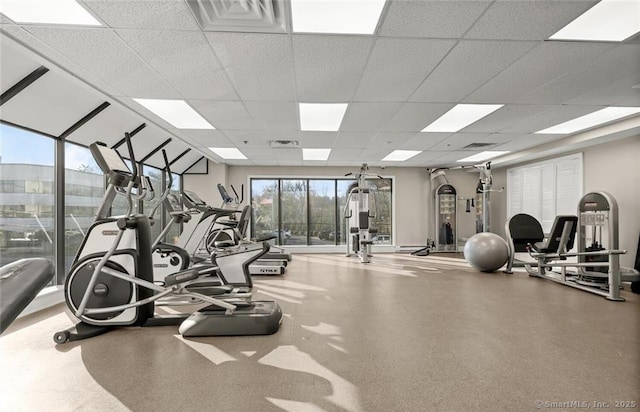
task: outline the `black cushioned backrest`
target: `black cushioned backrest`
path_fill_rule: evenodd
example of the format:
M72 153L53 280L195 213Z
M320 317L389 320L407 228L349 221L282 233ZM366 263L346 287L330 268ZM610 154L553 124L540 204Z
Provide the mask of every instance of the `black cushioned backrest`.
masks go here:
M533 244L544 241L544 232L540 223L533 216L522 213L511 217L508 222L508 231L507 235L511 237L516 252L524 252L528 250L526 248L529 243Z

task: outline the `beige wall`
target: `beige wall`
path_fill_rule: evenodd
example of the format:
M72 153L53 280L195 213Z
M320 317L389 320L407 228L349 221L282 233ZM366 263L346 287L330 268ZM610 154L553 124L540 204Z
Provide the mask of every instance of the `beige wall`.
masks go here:
M640 136L628 138L590 147L582 150L583 156L583 167L584 193L595 191L607 191L617 200L619 211L619 247L629 252L621 257L621 265L628 267L633 267L638 244L638 238L640 231ZM492 205L492 216L494 220L492 231L504 236L504 227L507 217L506 195L499 201L495 201ZM494 186L506 186L506 168L493 170ZM534 163L546 159L537 159Z
M384 169L371 167L370 172L386 177L394 177L394 205L395 224L394 243L398 246L416 246L426 244L427 237L433 237L433 232L429 230L429 225L433 225L431 190L429 175L425 168L398 168L388 167ZM293 177L302 178L321 177L338 178L349 172L358 172L359 168L347 167L255 167L217 165L209 162L209 175L186 175L184 181L184 189L196 191L202 199L213 205L218 205L221 201L216 188L216 183L232 184L237 188L245 184L245 198L249 195L249 177ZM468 214L464 213L466 203L459 198L474 197L478 174L459 170L447 171L447 179L458 190L459 237L468 237L475 232L475 210Z

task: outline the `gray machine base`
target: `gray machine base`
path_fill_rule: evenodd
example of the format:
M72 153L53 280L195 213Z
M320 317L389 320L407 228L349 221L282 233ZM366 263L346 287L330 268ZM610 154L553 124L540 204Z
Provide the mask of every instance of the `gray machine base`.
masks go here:
M252 301L246 306L238 306L233 315L226 315L224 310L213 306L206 307L192 314L179 326L179 332L185 337L208 336L236 336L259 335L269 335L277 332L281 324L282 312L278 304L274 301Z

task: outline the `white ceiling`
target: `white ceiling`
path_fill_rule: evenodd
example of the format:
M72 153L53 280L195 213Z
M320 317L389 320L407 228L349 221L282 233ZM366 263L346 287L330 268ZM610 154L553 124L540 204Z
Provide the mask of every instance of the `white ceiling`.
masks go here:
M193 150L174 164L180 172L204 155L215 161L222 161L206 147L238 147L250 160L225 162L246 165L358 165L364 161L374 166L391 164L380 160L394 149L426 151L399 166L442 167L485 149L464 149L470 143L494 143L490 150L522 151L563 139L565 135L537 135L532 133L610 105L640 106L640 74L640 43L625 43L545 41L551 35L598 2L593 0L496 0L492 1L472 0L388 0L375 35L346 35L202 31L185 0L124 1L84 0L79 2L105 26L89 28L15 23L3 16L0 21L2 93L41 64L52 70L1 107L1 119L57 135L104 101L113 104L67 138L86 145L93 138L113 143L143 122L148 126L133 139L136 150L146 154L169 138L174 139L166 148L173 159L189 148ZM179 130L137 104L132 98L184 99L217 130ZM423 128L458 103L506 104L502 108L457 133L419 133ZM300 132L298 102L350 103L338 132ZM296 140L305 148L333 148L328 162L303 162L301 149L271 149L269 140ZM148 160L153 166L163 166L160 152ZM67 86L64 76L74 79L73 87Z

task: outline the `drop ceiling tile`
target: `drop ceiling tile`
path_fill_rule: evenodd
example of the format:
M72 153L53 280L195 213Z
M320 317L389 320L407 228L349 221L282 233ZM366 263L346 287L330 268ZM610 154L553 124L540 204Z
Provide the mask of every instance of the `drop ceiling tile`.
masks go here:
M118 30L117 34L139 55L186 99L235 100L239 99L233 87L203 34L198 32L178 31L132 30Z
M241 101L220 101L198 100L190 100L188 103L217 129L225 130L242 129L258 129L258 126Z
M401 103L350 103L340 126L340 131L376 131L393 117L402 105Z
M293 35L293 48L298 102L329 102L333 103L348 102L352 100L364 70L370 50L374 41L372 37L356 36L299 35Z
M455 40L448 40L379 38L376 42L359 85L355 100L360 101L405 101L425 78L455 44Z
M640 106L640 74L632 76L613 82L609 85L595 89L567 102L569 104L599 104L625 106Z
M290 40L288 36L272 34L229 33L206 33L206 36L222 66L225 70L240 97L245 100L267 101L272 100L295 100L295 89L292 54Z
M454 106L453 104L443 103L405 103L391 119L386 124L381 127L380 131L389 132L418 132L438 118Z
M129 96L147 98L180 98L179 94L172 88L136 54L112 30L100 28L55 28L36 26L29 26L28 31L44 42L80 65L95 76Z
M363 151L362 149L335 149L331 151L329 158L329 162L336 161L344 161L351 162L357 160Z
M254 161L260 161L261 164L263 160L272 160L277 161L278 157L276 151L290 150L294 150L300 151L300 149L274 149L270 148L248 147L240 147L241 152L248 158Z
M333 146L335 148L363 149L367 147L375 132L340 132L337 137Z
M552 105L517 105L511 104L506 105L463 129L461 130L466 133L476 133L483 132L488 133L502 130L512 125L537 115L554 108Z
M182 131L191 138L195 142L197 146L214 147L226 147L230 146L230 141L221 131L217 130L194 130L186 129Z
M487 135L484 133L456 133L449 136L435 144L429 147L429 150L446 151L455 150L453 151L470 150L465 148L465 146L478 142Z
M297 131L258 130L226 130L224 133L231 142L239 147L250 146L269 147L269 141L278 140L288 140L299 141L300 139Z
M475 23L471 29L465 34L464 38L500 39L545 40L597 3L597 0L565 0L561 1L513 0L496 0Z
M562 75L579 65L583 65L615 46L614 44L578 42L545 42L530 51L525 55L464 99L464 103L511 103L518 100L522 96L540 85L548 82Z
M413 101L434 102L455 102L461 100L530 50L538 43L534 42L488 41L460 41L424 82L414 93L409 100Z
M384 132L380 132L375 134L371 140L370 139L369 145L373 147L377 147L388 146L389 148L396 149L398 148L410 139L410 138L416 134L412 132L400 132L394 133Z
M122 95L121 91L100 79L77 63L40 40L35 36L20 26L10 26L2 25L0 29L3 35L9 36L15 39L19 42L36 51L43 57L37 59L39 64L47 66L54 66L56 64L64 68L69 72L91 85L91 86L108 95L113 95L117 96ZM53 65L49 62L55 63Z
M461 37L492 2L488 1L460 1L454 0L440 1L393 0L379 32L383 36L407 37L456 38Z
M301 147L306 148L333 148L338 134L337 132L310 131L300 131L300 141Z
M184 1L168 0L155 0L151 1L129 0L108 1L100 0L82 0L103 22L113 28L155 29L160 28L168 30L198 30L200 29Z
M2 105L0 116L3 120L39 131L52 135L58 136L104 102L100 97L86 88L74 85L65 76L55 72L50 71Z
M581 66L577 66L572 70L561 76L537 88L518 99L518 102L527 103L535 103L540 102L560 104L564 103L573 104L570 100L591 91L609 87L620 80L640 73L640 45L632 44L622 44ZM604 101L595 101L590 104L617 104Z
M532 133L576 118L603 108L598 106L576 106L563 105L556 106L551 109L515 122L511 125L501 130L504 133Z
M245 105L248 111L253 118L257 127L261 129L280 130L299 130L298 107L295 102L287 102L271 101L267 102L249 101L245 101Z
M564 138L564 136L550 135L543 135L531 134L511 141L500 145L495 148L495 150L505 150L509 151L514 152L527 149L543 144L547 143Z
M8 42L8 39L4 36L0 36L0 71L2 74L0 77L0 92L1 94L24 78L41 65L26 56L18 49Z
M452 133L417 133L412 135L412 137L407 140L400 146L396 148L395 147L392 149L411 150L425 150L429 149L440 142L446 139Z
M272 157L274 157L280 162L302 162L302 149L271 149Z
M117 104L112 104L105 109L92 119L68 136L66 140L87 146L96 141L100 141L110 146L112 146L123 138L125 132L131 132L139 126L145 121L139 116L127 109L119 107Z
M497 133L493 133L486 136L479 140L479 142L484 143L492 143L498 145L502 145L502 144L521 139L531 138L531 134L519 134L517 133L513 134ZM493 150L493 147L487 150Z

